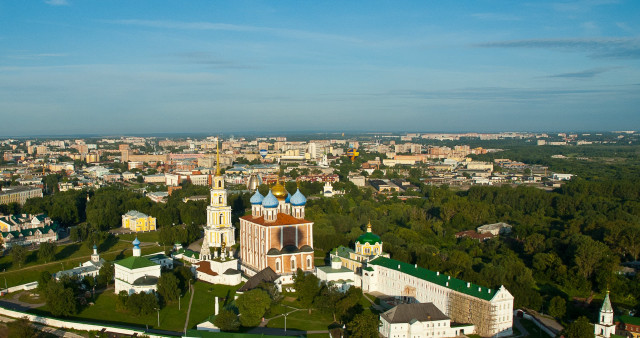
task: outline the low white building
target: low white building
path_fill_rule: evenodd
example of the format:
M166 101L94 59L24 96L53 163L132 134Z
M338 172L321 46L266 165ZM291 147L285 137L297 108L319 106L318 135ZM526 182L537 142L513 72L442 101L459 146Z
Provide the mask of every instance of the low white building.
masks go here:
M316 267L316 275L319 280L335 285L340 291L344 292L354 285L360 286L359 283L360 279L354 271L342 266L342 260L338 257L333 257L330 266L326 266Z
M238 259L232 259L226 260L222 259L218 259L216 260L211 260L201 261L193 265L196 266L195 273L195 277L200 280L213 284L234 285L239 285L242 281L241 273L238 269Z
M379 332L382 337L389 338L403 337L420 338L457 337L465 334L471 334L475 332L475 327L471 324L455 325L451 327L451 319L431 303L414 303L412 304L401 304L381 314L380 317L381 324L379 328Z
M362 292L379 292L386 295L393 296L406 303L432 303L441 311L455 322L475 324L475 331L482 336L508 336L512 334L514 298L503 285L497 290L480 286L451 277L436 271L432 271L418 266L384 257L378 257L368 263L362 272Z
M99 275L99 271L105 262L105 260L99 256L96 244L93 247L93 253L90 260L83 263L78 267L71 269L59 271L59 272L54 274L54 279L59 280L64 276L74 277L75 276L80 280L87 276L97 277Z
M552 179L555 180L571 180L573 175L573 174L554 173L553 173L552 175Z
M144 292L148 293L157 291L157 283L161 273L161 265L152 261L146 257L141 257L141 250L139 247L140 241L136 238L133 242L133 256L114 262L115 272L115 295L121 291L125 291L129 294Z

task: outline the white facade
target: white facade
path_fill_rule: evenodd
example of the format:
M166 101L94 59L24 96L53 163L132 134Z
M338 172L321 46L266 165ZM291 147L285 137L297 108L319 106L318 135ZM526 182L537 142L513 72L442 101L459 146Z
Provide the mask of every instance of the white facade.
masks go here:
M594 325L594 331L595 337L602 338L609 338L613 334L615 334L615 329L616 327L613 322L614 316L613 308L612 308L609 296L609 292L608 291L601 308L598 319L598 323Z
M200 259L205 260L217 257L217 251L213 253L210 252L210 247L217 248L228 248L235 245L235 229L231 222L231 207L227 205L227 192L224 186L224 178L218 174L213 179L213 186L211 190L211 200L210 204L207 208L207 223L204 229L204 238L200 254Z
M230 260L225 260L201 261L195 264L197 267L194 272L197 279L213 284L232 285L239 285L242 281L242 276L238 268L238 259L232 259Z
M157 282L161 273L161 265L156 263L145 257L141 257L141 249L137 246L141 243L135 238L134 243L133 256L115 262L114 266L115 270L115 295L121 291L125 291L129 294L143 292L147 293L157 291Z
M478 324L474 321L481 317L487 322L488 326L477 326L478 334L485 336L507 336L512 334L513 316L513 297L503 286L496 290L480 287L445 275L415 266L386 258L381 257L369 263L367 268L363 269L362 288L364 292L371 292L376 291L387 295L399 297L409 302L432 303L441 311L456 322ZM454 287L465 287L464 292L455 290ZM484 307L490 309L488 312L483 312ZM469 308L459 308L459 306L468 306ZM462 317L463 312L466 317Z

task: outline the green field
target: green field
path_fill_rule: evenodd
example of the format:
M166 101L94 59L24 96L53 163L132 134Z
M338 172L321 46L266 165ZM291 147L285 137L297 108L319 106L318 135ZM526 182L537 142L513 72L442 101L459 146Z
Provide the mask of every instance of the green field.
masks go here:
M149 232L142 232L126 234L118 234L118 237L122 240L129 241L133 241L136 237L142 242L150 242L155 243L159 242L159 231L153 231Z
M93 250L80 242L57 247L56 256L59 260L45 264L37 261L37 251L30 251L26 262L21 269L13 265L12 258L10 254L0 258L0 266L4 272L0 272L0 287L4 287L5 285L9 287L26 283L36 281L42 271L48 271L54 273L61 270L70 269L90 259ZM125 241L118 241L111 243L104 249L108 251L98 249L101 257L108 261L118 260L126 257L132 255L131 244ZM149 254L163 251L161 246L142 246L142 254Z
M316 310L309 314L307 309L304 309L294 312L287 316L286 320L287 322L287 329L293 329L305 331L309 331L328 330L328 326L333 322L333 317L329 314L323 314ZM275 328L284 328L285 317L278 317L269 321L266 327Z
M94 305L85 307L76 315L67 319L89 322L96 322L145 328L147 324L151 328L183 332L190 297L190 293L186 293L181 299L180 304L178 302L170 303L160 310L160 326L157 325L158 313L154 313L144 316L134 316L127 312L119 312L115 310L117 297L110 289L98 295ZM228 297L227 301L232 300L236 290L240 285L232 287L223 285L214 285L197 281L194 285L194 295L187 329L194 328L199 323L204 321L215 312L214 302L215 296L219 296L222 306L223 298ZM51 317L46 306L30 311L33 313Z

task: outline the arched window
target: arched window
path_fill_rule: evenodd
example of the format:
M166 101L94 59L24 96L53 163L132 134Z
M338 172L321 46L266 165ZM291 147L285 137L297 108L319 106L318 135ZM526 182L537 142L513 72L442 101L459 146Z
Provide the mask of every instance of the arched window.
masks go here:
M295 271L296 269L296 262L295 257L292 257L291 260L291 271Z
M309 256L307 256L307 268L311 268L312 267L311 262L311 257Z
M222 204L223 202L223 198L221 195L219 198L219 204Z
M218 187L221 187L222 186L222 182L220 179L218 182Z
M220 225L223 224L223 219L224 215L221 213L219 216L219 223Z
M276 270L276 272L280 272L280 261L281 260L277 259L275 264Z

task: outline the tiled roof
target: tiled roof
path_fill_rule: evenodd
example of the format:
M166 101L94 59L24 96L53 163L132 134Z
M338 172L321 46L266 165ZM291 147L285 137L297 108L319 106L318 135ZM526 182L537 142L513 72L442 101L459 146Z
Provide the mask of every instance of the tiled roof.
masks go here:
M299 219L287 214L282 213L278 213L277 218L275 222L269 222L265 221L264 217L254 217L250 215L241 217L240 218L248 221L254 223L259 224L265 226L274 226L289 225L306 224L312 222L304 219Z
M198 263L197 264L198 267L197 267L196 271L204 273L208 275L215 276L216 276L219 274L211 270L210 263L211 262L206 261L202 261Z
M470 283L442 274L438 274L435 272L428 269L419 267L403 262L384 257L378 257L367 264L371 265L376 265L399 271L458 292L485 300L491 300L496 293L496 291Z
M159 265L149 260L148 258L142 257L131 256L131 257L126 258L119 261L116 261L115 264L120 265L127 268L132 270L135 269Z
M411 304L401 304L385 312L381 315L388 323L409 323L414 319L422 322L444 320L450 319L443 313L432 303L415 303Z

